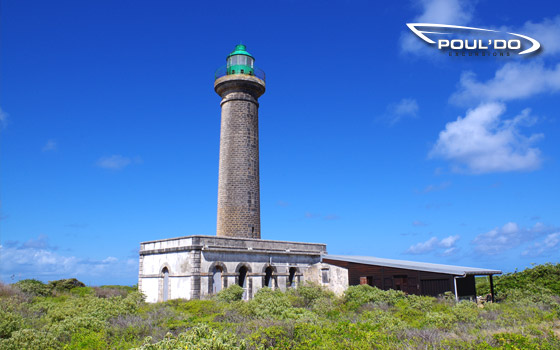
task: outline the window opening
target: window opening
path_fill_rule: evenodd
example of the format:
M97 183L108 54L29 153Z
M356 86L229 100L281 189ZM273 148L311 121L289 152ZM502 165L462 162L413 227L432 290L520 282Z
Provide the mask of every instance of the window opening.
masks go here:
M167 301L168 300L169 286L169 272L167 268L168 267L164 267L162 271L163 275L163 297L163 301Z
M289 270L289 275L288 282L290 287L293 287L295 282L295 277L297 269L295 267L291 267Z
M267 287L272 288L272 276L273 270L270 266L265 269L265 273L264 286Z

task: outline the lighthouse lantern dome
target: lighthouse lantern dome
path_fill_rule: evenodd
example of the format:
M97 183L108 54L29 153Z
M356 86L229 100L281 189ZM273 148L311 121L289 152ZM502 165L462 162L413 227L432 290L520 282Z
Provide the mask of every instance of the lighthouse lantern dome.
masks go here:
M227 74L241 74L254 75L254 57L250 53L246 51L246 46L242 44L238 44L235 48L227 57Z

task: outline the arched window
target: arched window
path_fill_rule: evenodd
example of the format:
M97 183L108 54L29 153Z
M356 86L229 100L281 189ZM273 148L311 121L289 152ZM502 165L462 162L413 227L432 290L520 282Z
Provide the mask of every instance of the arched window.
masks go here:
M167 267L164 267L162 271L163 276L162 297L163 301L167 301L168 300L169 288L169 272Z
M251 298L252 294L252 287L253 289L252 282L253 282L249 275L251 272L251 266L246 263L239 263L235 270L237 275L236 280L237 284L242 287L244 291L242 296L243 300L247 300Z
M272 288L272 278L273 270L271 266L268 266L265 270L264 286L267 287Z
M242 288L246 288L246 279L247 273L248 271L246 266L241 266L243 267L239 268L239 276L238 283Z
M297 268L296 267L292 267L289 269L288 286L290 287L294 287L295 285L295 277L297 270Z
M216 266L213 268L212 275L212 281L213 291L212 289L213 294L218 293L222 288L222 274L223 270L221 266Z

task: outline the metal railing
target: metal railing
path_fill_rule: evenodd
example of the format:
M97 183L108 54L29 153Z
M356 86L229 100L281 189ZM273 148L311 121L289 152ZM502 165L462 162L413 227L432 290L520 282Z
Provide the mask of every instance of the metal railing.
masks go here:
M252 67L252 72L241 73L237 73L237 72L234 74L241 74L254 76L264 81L265 81L265 72L260 69L256 67ZM228 73L227 66L223 66L219 68L218 68L215 73L215 80L222 77L227 75L231 75L233 73Z

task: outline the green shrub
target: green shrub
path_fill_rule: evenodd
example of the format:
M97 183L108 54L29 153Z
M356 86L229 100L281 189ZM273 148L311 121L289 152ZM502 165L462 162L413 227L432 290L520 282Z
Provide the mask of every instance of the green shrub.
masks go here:
M17 331L23 327L24 321L21 315L17 314L18 313L7 311L9 310L0 309L0 338L9 338L13 332Z
M52 281L49 281L49 282L48 286L50 290L60 292L68 292L77 287L86 287L86 285L75 278L71 278L69 279L64 279Z
M61 348L61 344L57 341L53 335L47 332L33 329L24 329L13 332L11 337L7 339L0 339L0 349L7 350L52 350Z
M30 307L30 311L43 314L43 320L49 323L57 323L69 318L88 316L103 321L107 320L118 315L123 315L136 312L142 300L142 295L137 292L129 294L126 298L116 297L109 299L98 298L92 295L86 295L81 297L65 296L56 298L50 297L37 299Z
M105 329L107 324L103 319L85 314L66 318L60 322L52 323L42 328L62 341L69 341L75 334L85 330L93 331Z
M429 296L423 296L411 294L406 296L407 297L399 302L405 303L410 308L424 312L426 312L432 309L437 301L437 299L433 297Z
M102 285L98 287L96 287L94 288L105 289L120 290L128 292L131 292L138 291L138 286L137 284L132 286L114 285Z
M225 304L225 306L222 315L217 315L214 321L218 322L237 323L244 323L254 318L253 312L251 307L249 303L244 301L236 301Z
M314 300L311 306L311 310L318 315L337 319L340 313L337 303L335 299L327 298L319 298Z
M282 318L283 313L292 307L289 299L286 294L278 290L274 291L266 287L259 290L254 297L249 303L253 314L259 318Z
M112 348L115 348L114 343L123 344L123 349L127 349L142 344L142 340L148 336L152 336L154 339L161 340L170 329L171 327L170 323L177 320L177 312L167 305L161 303L151 305L147 308L140 312L116 316L108 320L107 325L107 338L111 340ZM177 329L180 327L174 327Z
M21 280L12 285L25 293L32 296L46 296L51 294L51 288L46 284L38 280L34 279L24 279L26 280Z
M307 283L300 285L296 288L289 289L286 293L290 298L292 305L296 307L311 307L313 303L320 299L334 299L335 297L334 293L323 287L309 282L305 282Z
M369 310L362 313L360 319L361 321L369 324L375 326L375 329L380 329L392 332L403 330L407 327L407 324L400 318L396 315L394 315L390 312L385 311L378 309L372 309L374 310Z
M501 347L505 349L517 349L532 350L532 349L536 350L540 349L537 342L530 338L519 334L511 333L499 333L494 335L494 338Z
M261 348L270 349L291 349L293 333L293 329L291 329L285 325L273 325L268 327L259 327L256 331L251 333L247 340L250 348L263 349Z
M286 309L280 314L278 318L285 320L296 320L300 322L315 322L319 319L317 315L311 311L303 308L293 308L291 307Z
M453 307L452 306L451 312L455 318L458 322L469 323L475 323L478 319L479 309L476 303L469 301L462 301L458 303Z
M211 322L218 316L222 314L226 304L222 303L218 303L213 300L171 300L165 303L165 304L182 316L182 319L190 323ZM174 323L173 326L176 327L181 324Z
M456 319L455 319L454 315L442 312L436 312L428 312L425 317L425 321L424 323L426 326L441 329L449 330L455 327L456 323Z
M551 263L547 263L540 265L536 265L519 272L507 273L503 275L494 277L494 286L497 297L502 298L507 297L508 291L516 289L521 289L537 293L544 289L557 296L560 296L560 263L553 264ZM477 290L479 295L485 295L490 293L489 283L486 278L477 278Z
M236 284L234 284L223 290L217 293L215 297L216 300L226 302L231 302L241 300L244 292L243 288Z
M186 349L209 350L242 350L246 349L245 341L238 339L235 335L225 331L219 331L206 325L199 325L175 337L169 333L163 340L156 343L152 343L152 338L148 337L140 348L136 350L165 350Z
M82 297L83 296L96 294L93 288L91 287L75 287L70 290L71 294Z
M81 349L94 350L104 350L108 349L108 345L105 339L105 332L96 330L86 329L81 329L74 333L69 344L64 347L65 350L77 350Z
M397 301L405 298L405 294L401 291L391 290L384 291L375 287L366 285L349 286L344 294L344 301L350 308L356 308L367 303L386 303L393 306Z
M531 288L521 289L512 289L502 294L505 302L515 304L521 306L532 306L537 307L543 310L551 310L555 312L560 316L560 296L553 294L550 290L543 287L533 286Z

